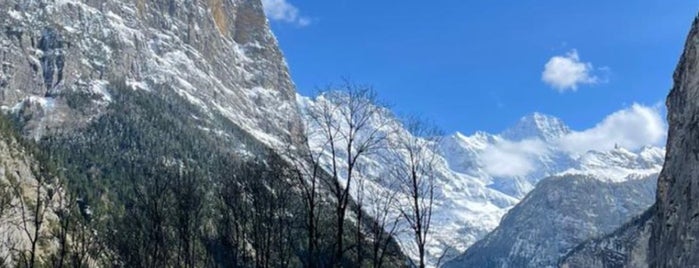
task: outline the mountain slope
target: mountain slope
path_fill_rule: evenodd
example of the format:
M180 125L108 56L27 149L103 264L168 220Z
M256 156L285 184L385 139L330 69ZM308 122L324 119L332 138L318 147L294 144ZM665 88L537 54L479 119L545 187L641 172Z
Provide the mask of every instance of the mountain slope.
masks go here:
M653 203L652 194L655 190L657 174L643 176L632 175L625 182L614 182L602 181L592 176L574 175L565 175L542 180L533 191L505 215L497 228L483 239L477 242L462 255L447 263L444 267L555 267L559 258L583 241L612 231L630 219L646 210Z
M579 245L561 259L559 266L563 268L605 267L632 267L637 268L648 267L647 255L652 226L652 216L655 208L651 207L650 209L622 226L614 232L605 236L587 241Z
M698 181L697 177L699 142L696 138L699 134L697 127L699 110L697 103L697 97L699 93L699 53L699 45L696 40L699 36L699 18L694 21L687 39L684 52L674 74L674 85L667 99L669 129L666 161L659 178L656 207L654 218L654 223L650 240L650 265L658 267L691 267L699 265L699 255L695 254L699 248L699 210L696 206L699 196L696 185Z
M14 124L5 115L0 115L0 266L7 267L22 267L27 266L32 258L39 263L48 263L61 255L61 244L68 239L80 239L71 235L79 232L65 233L62 223L69 218L73 219L76 227L80 226L80 212L86 212L66 202L70 195L66 192L57 168L51 161L47 154L43 153L34 143L25 141L19 134ZM86 244L84 248L89 249L93 246Z
M433 266L444 253L444 260L455 257L495 228L503 215L523 198L542 178L553 175L578 176L593 176L602 186L630 181L639 176L650 176L659 172L663 159L663 149L650 146L634 151L617 148L606 152L590 151L580 155L566 151L560 146L559 138L571 131L560 119L540 114L535 114L521 119L516 126L498 135L481 132L468 136L458 133L443 137L439 147L433 152L436 156L435 171L437 184L432 237L428 244L427 251ZM361 170L359 175L368 183L366 195L377 194L372 191L396 193L395 186L381 179L391 173L392 163L386 160L392 157L390 149L373 153L360 159ZM317 110L320 104L333 100L321 95L313 99L299 96L298 101L309 133L320 131L309 114ZM383 110L390 119L391 136L414 138L389 111ZM397 235L398 241L408 255L415 251L410 234L405 232ZM321 140L310 139L310 148L319 152L329 152L328 144ZM631 210L614 226L605 226L611 231L623 222L624 217L630 218L641 211ZM609 193L611 198L618 198L627 203L625 191ZM319 160L327 167L331 166L331 159L326 155ZM370 126L369 131L387 126ZM569 243L579 242L590 237L584 237ZM647 202L642 205L644 210L648 206ZM600 209L608 209L600 204ZM354 192L355 198L360 193ZM390 143L383 146L390 147Z
M276 40L272 35L260 0L212 0L198 1L176 0L14 0L0 2L0 24L4 30L0 35L0 107L15 120L25 137L38 141L40 147L59 167L67 182L66 187L80 205L90 208L91 216L87 226L105 247L94 261L96 266L164 267L259 266L295 267L309 260L302 227L304 210L296 183L300 180L290 160L304 161L305 139L295 99L295 90ZM329 237L330 227L320 231L320 251L311 257L326 262L332 246ZM399 251L390 250L386 262L387 266L398 265L404 257ZM317 223L329 226L330 216L324 214ZM327 204L332 202L321 188L318 193ZM336 261L352 267L352 261L348 258ZM347 220L350 227L358 224Z
M697 113L697 95L699 91L698 55L699 17L694 20L687 38L684 50L674 74L674 85L666 101L668 116L669 129L666 160L659 177L655 205L640 217L603 238L592 240L578 246L576 250L561 260L561 264L566 267L587 267L592 264L608 267L695 267L699 265L699 259L695 253L699 245L697 241L698 212L695 206L698 196L695 191L697 158Z
M260 1L184 1L180 0L132 1L68 1L45 0L37 1L18 0L0 2L1 23L6 30L0 39L3 62L3 71L0 77L0 105L19 113L28 121L25 127L37 137L47 131L63 131L82 126L102 113L111 100L108 84L123 79L130 88L161 94L164 89L173 92L197 106L206 116L201 120L210 120L217 112L267 144L300 141L301 126L294 101L295 91L280 51L267 23Z

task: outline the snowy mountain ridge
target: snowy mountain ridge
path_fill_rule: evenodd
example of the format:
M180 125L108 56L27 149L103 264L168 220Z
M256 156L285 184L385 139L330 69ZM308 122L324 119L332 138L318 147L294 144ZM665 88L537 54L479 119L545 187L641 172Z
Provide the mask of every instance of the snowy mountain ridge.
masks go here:
M587 175L604 182L620 182L644 177L659 172L663 162L664 148L650 145L641 148L625 149L619 146L606 151L590 150L583 153L572 152L562 145L564 138L574 132L558 118L538 113L524 117L513 127L499 134L479 132L469 136L457 132L443 137L435 153L438 159L436 166L437 189L433 220L433 239L429 242L428 253L434 265L438 257L446 252L445 260L462 252L497 226L502 216L536 186L538 180L555 175ZM394 191L381 178L391 166L384 161L387 157L384 151L364 157L361 161L365 167L360 174L373 190ZM314 132L314 124L310 123L309 113L316 109L319 102L333 101L323 96L312 98L297 95L297 101L308 132ZM400 233L396 236L407 255L414 256L410 233ZM403 128L399 120L394 119L391 124L399 127L392 135L413 135ZM324 150L323 143L316 139L308 139L311 150ZM321 162L328 166L329 157L321 157Z

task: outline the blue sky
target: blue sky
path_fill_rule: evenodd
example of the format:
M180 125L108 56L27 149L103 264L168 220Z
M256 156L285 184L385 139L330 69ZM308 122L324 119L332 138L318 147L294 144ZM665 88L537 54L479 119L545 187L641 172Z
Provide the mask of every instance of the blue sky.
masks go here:
M662 103L671 86L671 78L691 22L697 13L699 3L692 1L643 0L631 1L590 0L586 1L545 0L505 1L392 1L340 0L327 1L265 0L268 16L287 60L299 92L304 95L313 95L317 88L349 76L354 81L373 84L381 98L387 101L397 113L417 114L430 119L447 132L459 131L469 134L477 130L500 132L523 116L537 111L560 117L574 129L589 129L614 112L631 107L635 103L650 106ZM549 69L547 79L541 79L548 62Z

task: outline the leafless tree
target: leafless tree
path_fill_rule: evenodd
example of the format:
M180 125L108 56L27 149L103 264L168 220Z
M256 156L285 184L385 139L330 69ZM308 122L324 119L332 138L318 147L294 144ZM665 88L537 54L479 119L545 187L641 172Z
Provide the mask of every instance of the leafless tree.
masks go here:
M319 131L311 134L310 138L320 140L322 150L313 152L327 158L327 168L331 176L328 180L324 180L336 202L334 209L335 219L334 252L332 260L334 265L339 265L346 249L344 245L346 215L351 198L350 194L355 178L358 174L356 169L358 161L363 157L373 153L384 144L386 137L385 127L389 122L377 100L376 94L370 86L356 84L346 80L340 87L329 86L322 95L322 100L317 101L315 106L309 113L313 127Z
M11 184L6 182L0 181L0 226L5 226L10 224L11 220L8 216L10 210L11 211L13 207L14 193L13 188ZM3 241L0 241L0 248L11 249L15 247L15 241L9 235L6 237L0 234L0 238L3 238ZM11 254L4 255L10 252L1 252L0 259L0 267L9 267L11 262L12 256ZM5 177L8 178L11 176L7 170L5 170Z
M177 247L177 262L179 267L196 267L198 262L197 257L197 241L200 233L200 229L203 224L203 214L205 198L204 187L203 183L195 173L182 167L179 172L173 176L171 185L171 191L174 197L175 212L175 224Z
M367 208L374 217L369 232L372 249L371 253L372 261L372 267L377 268L382 267L387 253L393 237L397 233L400 216L395 212L397 191L393 191L397 185L396 181L389 178L381 177L379 183L382 183L385 189L379 189L372 187L365 187L364 191L366 198Z
M306 236L306 249L301 257L305 267L317 267L320 265L319 254L320 237L319 226L322 204L322 199L320 195L320 180L324 173L321 167L320 160L321 154L313 154L305 148L289 148L287 158L294 164L295 174L291 175L294 184L298 186L303 205L302 212L305 214L303 226Z
M363 230L364 220L365 191L367 190L367 182L363 176L357 176L356 181L355 201L355 210L354 210L356 219L355 234L355 245L354 243L355 251L355 261L354 261L357 266L362 266L364 254L362 245L363 243L364 234Z
M29 242L30 246L29 250L20 249L16 249L19 253L19 255L24 267L34 267L37 265L38 251L38 245L43 237L42 233L46 218L46 214L57 192L53 187L52 182L55 179L44 166L32 165L31 171L35 180L28 187L24 187L19 178L12 175L9 178L11 182L15 197L18 199L18 207L21 217L20 228L26 236ZM31 191L25 193L25 188Z
M56 186L57 191L58 191L56 208L54 206L54 212L58 217L58 228L51 231L53 238L57 239L59 245L57 253L52 256L52 267L61 268L66 264L68 258L70 247L69 234L75 221L73 211L76 204L72 194L67 191L59 180Z
M435 194L435 165L437 160L436 153L440 132L417 118L408 118L404 123L404 127L413 135L397 135L396 139L392 140L392 149L395 156L394 170L397 179L400 183L399 187L401 194L407 200L402 200L399 209L403 219L413 235L418 257L419 257L417 267L425 268L425 247L429 238L432 216L432 211Z

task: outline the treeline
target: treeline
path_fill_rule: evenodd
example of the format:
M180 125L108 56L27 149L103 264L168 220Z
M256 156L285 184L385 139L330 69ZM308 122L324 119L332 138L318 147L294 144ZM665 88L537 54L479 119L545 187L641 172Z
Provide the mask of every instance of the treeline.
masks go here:
M431 132L421 124L410 124L419 135L400 139L390 138L393 130L373 132L368 123L383 119L388 126L390 118L385 117L370 88L347 83L344 87L344 101L326 103L312 116L325 124L325 133L307 133L314 138L324 137L331 146L318 150L289 147L287 156L271 150L222 117L213 119L168 89L152 89L160 95L129 89L123 81L113 81L111 87L113 101L106 113L85 128L45 137L31 152L38 160L35 187L10 194L22 200L27 239L33 246L17 245L7 263L25 267L375 267L426 266L425 246L428 239L434 195L434 179ZM365 156L389 148L395 157L390 178L367 178L359 176L359 162ZM410 231L415 238L418 259L414 263L402 254L393 237L399 231ZM395 184L396 192L376 192L354 200L350 194L363 188L369 179L386 179ZM335 119L336 112L345 113L345 121ZM214 129L223 130L223 134L214 134Z

